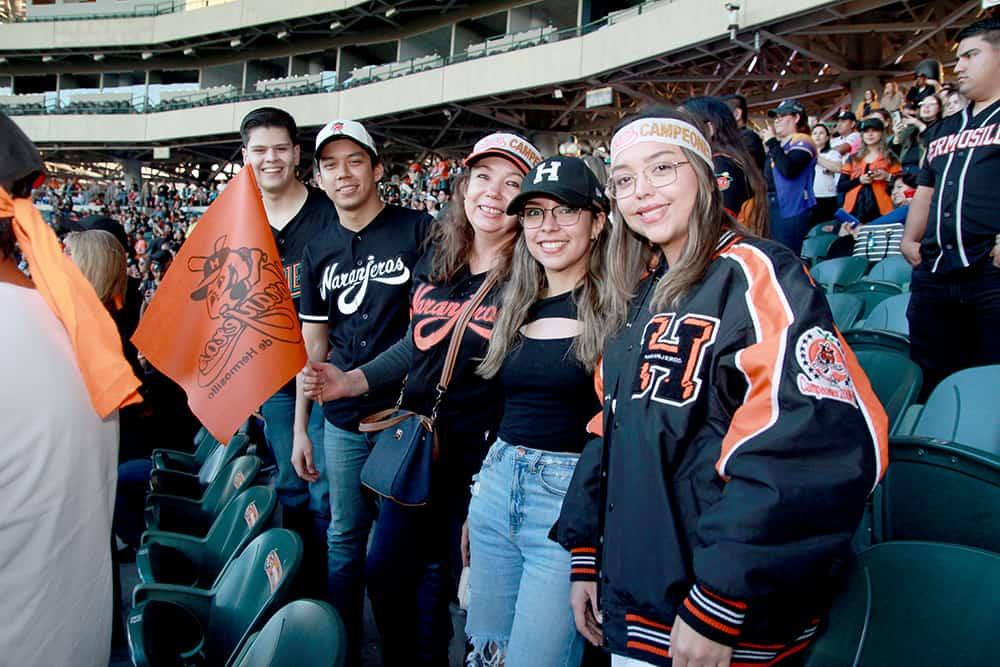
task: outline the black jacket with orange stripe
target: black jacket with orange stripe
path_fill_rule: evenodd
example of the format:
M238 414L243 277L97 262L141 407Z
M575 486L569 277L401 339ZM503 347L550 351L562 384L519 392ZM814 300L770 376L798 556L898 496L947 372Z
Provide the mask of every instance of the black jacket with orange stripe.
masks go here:
M805 648L825 610L832 576L849 554L849 541L858 525L866 498L884 471L887 460L887 418L855 358L835 328L822 291L814 285L798 259L783 246L767 240L742 238L726 233L704 278L677 307L651 313L652 295L663 269L641 283L627 325L608 342L603 363L603 439L592 440L582 456L552 537L572 552L573 580L598 580L605 644L611 651L658 665L670 665L670 630L678 614L701 635L734 647L733 665L766 665Z

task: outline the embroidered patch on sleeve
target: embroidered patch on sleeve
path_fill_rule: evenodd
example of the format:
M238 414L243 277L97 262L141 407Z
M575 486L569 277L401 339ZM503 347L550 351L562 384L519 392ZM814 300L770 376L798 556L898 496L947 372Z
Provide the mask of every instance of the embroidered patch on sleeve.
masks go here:
M720 191L724 191L728 190L732 183L733 179L729 172L724 172L716 174L717 185Z
M818 327L813 327L800 336L795 347L796 358L803 372L797 375L797 385L800 393L820 399L828 398L857 406L857 398L843 350L838 339L830 332Z

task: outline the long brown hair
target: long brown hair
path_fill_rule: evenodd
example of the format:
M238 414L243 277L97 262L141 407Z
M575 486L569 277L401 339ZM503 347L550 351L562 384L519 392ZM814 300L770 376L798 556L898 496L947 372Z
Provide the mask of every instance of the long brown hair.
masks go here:
M530 253L523 232L518 238L513 254L512 271L501 297L502 307L493 328L487 353L477 372L485 378L494 377L500 370L506 358L519 343L521 327L525 324L532 305L539 300L546 286L545 270ZM605 260L609 233L605 223L590 248L586 271L574 296L581 333L574 338L570 351L589 372L594 369L601 355L606 337L620 326L605 311L605 299L609 293L601 287L608 279ZM587 225L597 213L589 210ZM577 224L586 224L582 218Z
M737 227L725 212L714 174L714 168L693 152L680 147L697 178L698 190L688 227L688 236L677 262L671 266L655 288L651 306L653 310L676 306L704 275L712 261L716 246L726 226ZM625 322L629 304L643 275L648 272L661 251L628 227L616 202L613 202L613 212L615 223L612 227L607 252L607 274L605 302L608 316L618 322ZM640 118L666 118L687 122L705 133L703 124L689 113L666 106L654 106L624 120L616 127L615 131Z
M449 204L440 219L434 224L428 241L434 249L431 265L430 277L433 282L445 283L453 279L462 270L467 267L472 250L475 234L465 212L465 200L470 171L466 170L455 182ZM501 249L499 260L491 270L501 284L509 277L516 240L519 234L515 234Z

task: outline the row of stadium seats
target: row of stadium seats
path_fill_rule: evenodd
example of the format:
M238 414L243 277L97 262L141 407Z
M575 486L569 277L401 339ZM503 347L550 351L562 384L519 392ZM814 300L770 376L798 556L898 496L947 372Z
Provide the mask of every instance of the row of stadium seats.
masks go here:
M203 429L198 435L194 452L155 450L152 456L153 466L146 509L146 530L135 559L141 583L133 590L133 604L127 627L132 662L136 665L212 664L242 666L342 665L345 657L345 628L335 611L327 603L313 600L290 600L292 586L302 561L302 540L290 530L273 527L277 500L274 489L256 484L261 465L260 458L248 454L249 438L241 432L223 447Z
M947 378L934 388L924 405L914 404L923 383L921 370L909 357L907 308L912 269L902 256L891 256L873 265L860 256L823 260L836 235L819 232L817 226L804 241L802 255L814 280L825 290L835 322L857 358L888 415L890 430L889 463L886 475L871 496L854 541L856 555L843 574L825 625L804 660L805 667L957 664L968 665L1000 664L1000 648L993 638L997 597L1000 593L1000 412L992 407L992 393L1000 383L1000 366L969 368Z

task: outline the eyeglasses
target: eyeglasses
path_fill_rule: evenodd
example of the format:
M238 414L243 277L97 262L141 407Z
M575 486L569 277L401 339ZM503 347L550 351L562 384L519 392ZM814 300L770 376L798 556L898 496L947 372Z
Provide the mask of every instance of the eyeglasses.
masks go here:
M678 162L659 162L644 168L642 173L648 184L655 188L664 187L674 183L678 177L678 167L685 164L689 164L689 161L680 161ZM609 197L616 200L627 198L633 195L636 189L638 178L636 174L623 172L611 177L607 185L606 191Z
M545 214L549 213L560 227L567 227L575 225L579 220L582 209L563 205L559 205L547 209L540 207L527 207L517 216L522 226L527 229L533 229L541 227L544 221Z

